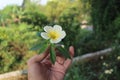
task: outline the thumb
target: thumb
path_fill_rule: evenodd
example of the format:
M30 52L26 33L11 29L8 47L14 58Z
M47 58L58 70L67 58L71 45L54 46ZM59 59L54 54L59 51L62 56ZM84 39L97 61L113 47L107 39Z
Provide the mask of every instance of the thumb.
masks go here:
M46 56L47 58L47 56L49 53L50 47L48 47L45 52L39 55L36 55L29 59L27 63L30 64L37 62L41 62Z

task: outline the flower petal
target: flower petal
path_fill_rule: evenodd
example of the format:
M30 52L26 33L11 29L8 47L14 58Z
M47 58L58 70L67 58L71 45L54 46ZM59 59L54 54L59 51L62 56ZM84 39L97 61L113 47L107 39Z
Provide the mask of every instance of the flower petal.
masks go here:
M61 31L62 29L63 28L59 25L54 25L53 28L58 31Z
M60 38L63 39L66 35L65 31L60 31Z
M41 36L45 39L49 39L48 34L45 32L41 32Z
M45 26L44 29L45 32L48 32L52 29L54 29L50 26Z
M57 40L53 39L50 39L50 42L53 43L58 43L62 40L60 39L55 39Z

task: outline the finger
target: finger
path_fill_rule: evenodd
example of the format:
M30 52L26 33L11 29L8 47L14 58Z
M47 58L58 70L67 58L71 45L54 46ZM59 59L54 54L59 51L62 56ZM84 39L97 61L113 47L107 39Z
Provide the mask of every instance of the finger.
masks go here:
M73 58L74 54L74 47L72 46L69 47L69 52L72 58Z
M64 65L64 66L66 69L71 65L74 54L74 47L72 46L69 47L69 52L71 56L72 59L69 59L65 60Z
M56 60L59 64L63 65L64 61L65 61L65 57L57 50L59 49L55 49L56 55Z
M50 47L48 47L45 52L39 55L36 55L32 57L32 58L28 60L28 64L34 63L37 62L41 62L49 53Z
M57 62L62 65L64 64L65 58L62 56L57 56L56 59Z
M47 68L50 68L52 66L52 62L49 60L45 60L41 62L42 64L46 65Z
M46 56L47 58L47 56L49 53L50 47L48 47L45 52L37 56L35 59L36 62L40 61L41 62Z

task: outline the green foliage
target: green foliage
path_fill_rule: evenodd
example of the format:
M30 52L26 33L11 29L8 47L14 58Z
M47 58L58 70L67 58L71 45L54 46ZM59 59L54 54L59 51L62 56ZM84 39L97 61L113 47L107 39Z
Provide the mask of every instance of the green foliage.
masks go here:
M63 47L61 46L63 45L57 47L57 48L59 52L62 52L60 54L64 56L66 58L72 59L71 58L71 57L69 53L66 48L67 47Z
M9 25L9 27L0 27L0 41L1 39L0 48L0 61L1 59L0 66L1 66L0 69L0 73L8 72L9 71L21 69L25 69L26 67L26 63L29 57L33 55L34 53L30 51L29 50L29 49L37 40L38 39L36 35L36 32L32 31L31 30L32 25L31 27L31 25L21 24L19 25Z
M78 16L73 16L80 21L84 19L87 20L89 20L86 18L88 18L90 11L90 7L89 9L90 5L89 2L86 1L85 3L83 0L51 0L53 1L48 1L47 5L41 8L41 11L48 17L48 21L54 23L54 22L58 22L59 20L59 18L63 12L68 11L65 9L70 9L68 8L75 7L77 9L76 12L78 11L79 12ZM69 13L74 13L72 11Z
M76 18L78 14L77 9L73 7L71 8L70 8L63 12L59 18L59 23L57 24L60 24L63 28L63 30L65 30L67 35L65 39L63 41L64 45L68 46L67 47L71 45L75 46L76 48L76 46L79 41L79 37L78 37L80 33L80 24L78 20Z
M101 56L95 59L89 61L85 63L79 63L79 62L74 64L69 70L65 77L65 80L119 80L120 78L119 73L120 75L120 51L119 47L116 47L114 51L112 51L110 55L105 56Z
M84 74L83 75L84 71L82 73L79 66L77 65L78 66L74 65L71 67L70 66L70 70L69 68L67 75L66 73L64 80L87 80L87 78Z
M29 0L24 0L24 2L22 6L24 12L22 16L24 17L21 18L21 22L26 22L27 24L31 24L38 27L39 26L43 26L47 24L48 24L48 23L46 15L44 15L40 9L40 5L37 4L37 2L32 2Z
M19 23L21 18L22 18L22 14L25 12L21 10L23 9L21 8L20 7L15 5L10 5L12 6L8 6L4 8L4 9L0 11L0 26L8 26L9 24L16 23L18 24Z
M50 50L50 59L53 64L55 64L56 58L55 50L55 46L52 44L51 43Z
M33 12L35 11L30 12L32 11L24 11L26 12L22 15L24 16L21 20L21 22L25 22L29 24L31 24L35 26L45 26L48 22L47 21L47 17L43 14L37 11Z
M101 0L103 1L99 0L89 0L91 1L92 9L91 7L92 11L91 13L92 17L92 20L94 28L94 29L96 36L100 38L101 39L106 39L110 41L114 40L114 34L115 36L118 32L119 29L120 31L120 28L119 28L115 26L114 25L114 21L118 16L120 12L120 4L119 6L120 1L116 0Z
M43 11L44 13L44 15L45 13L48 18L49 22L57 22L60 15L64 10L68 8L68 6L72 5L71 4L69 0L60 0L62 1L57 0L55 1L49 1L46 6L45 6ZM66 6L66 4L67 4L67 5Z
M28 8L28 6L24 8L14 5L12 6L8 6L4 8L4 9L0 11L0 25L3 26L8 26L8 24L10 24L15 23L13 24L18 23L16 24L23 22L27 23L31 25L31 24L35 26L43 26L47 24L48 24L47 17L43 14L40 12L39 11L39 6L34 4L30 4Z
M118 16L114 21L114 25L116 32L117 35L114 35L115 38L117 38L118 43L120 39L120 31L119 26L120 28L120 15L118 15Z
M109 44L109 47L112 46L111 41L102 40L102 41L98 38L96 36L93 32L87 31L87 32L83 30L81 30L81 32L80 37L81 35L80 40L78 44L78 45L80 49L79 53L81 54L85 54L86 53L98 51L104 49L108 47ZM110 46L110 44L111 44L111 45Z
M81 39L81 41L79 43L81 53L85 53L92 52L103 49L109 47L111 47L114 43L119 42L119 33L120 31L119 22L120 6L118 5L120 2L120 1L112 0L104 0L106 1L102 0L103 1L99 0L89 0L89 1L91 5L91 13L93 28L93 33L90 34Z

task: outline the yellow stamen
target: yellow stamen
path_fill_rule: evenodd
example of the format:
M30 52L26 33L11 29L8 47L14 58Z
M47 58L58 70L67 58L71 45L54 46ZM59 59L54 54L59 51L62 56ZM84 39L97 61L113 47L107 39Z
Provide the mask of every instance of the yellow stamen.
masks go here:
M52 30L52 31L49 32L48 35L51 39L55 39L59 38L60 34L57 32Z

